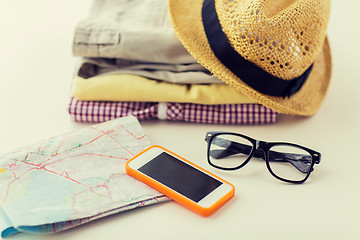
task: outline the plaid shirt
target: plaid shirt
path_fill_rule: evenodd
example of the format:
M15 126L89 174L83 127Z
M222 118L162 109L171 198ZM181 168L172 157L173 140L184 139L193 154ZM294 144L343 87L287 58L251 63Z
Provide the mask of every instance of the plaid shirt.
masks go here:
M168 103L146 102L120 102L98 101L80 101L75 98L71 98L70 104L68 110L73 120L77 122L102 122L129 115L133 115L140 120L151 119L173 120L178 121L201 123L226 124L262 124L273 123L277 121L277 113L259 104L234 104L208 105L188 103Z

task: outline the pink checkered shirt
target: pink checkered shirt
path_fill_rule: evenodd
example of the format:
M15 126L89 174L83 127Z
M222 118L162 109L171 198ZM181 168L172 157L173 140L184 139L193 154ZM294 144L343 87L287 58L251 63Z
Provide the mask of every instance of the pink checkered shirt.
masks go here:
M201 123L226 124L262 124L273 123L277 121L277 113L259 104L232 104L208 105L189 103L168 103L146 102L118 102L96 101L80 101L72 97L68 110L73 120L77 122L102 122L129 115L133 115L140 120L151 119L173 120L178 121Z

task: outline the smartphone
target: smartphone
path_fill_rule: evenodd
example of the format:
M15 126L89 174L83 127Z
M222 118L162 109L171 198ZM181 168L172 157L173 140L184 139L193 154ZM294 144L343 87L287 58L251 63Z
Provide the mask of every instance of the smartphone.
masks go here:
M155 145L146 149L128 161L126 165L126 170L127 174L139 180L162 193L172 199L194 211L204 216L209 216L220 207L233 197L235 190L233 185L189 161L178 155L160 146Z

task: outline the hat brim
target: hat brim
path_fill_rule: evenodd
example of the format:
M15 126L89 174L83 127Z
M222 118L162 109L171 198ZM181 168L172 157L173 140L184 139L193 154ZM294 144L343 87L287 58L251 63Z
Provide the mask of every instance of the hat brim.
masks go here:
M218 60L212 51L208 42L206 36L202 22L201 11L204 0L169 0L169 8L170 16L174 30L176 34L184 46L195 59L219 78L236 89L238 91L255 100L259 103L280 113L306 116L310 116L316 113L320 107L326 94L331 78L331 56L329 43L326 37L322 48L318 56L314 62L313 68L308 78L302 88L296 93L288 98L276 97L263 94L250 87L234 74Z

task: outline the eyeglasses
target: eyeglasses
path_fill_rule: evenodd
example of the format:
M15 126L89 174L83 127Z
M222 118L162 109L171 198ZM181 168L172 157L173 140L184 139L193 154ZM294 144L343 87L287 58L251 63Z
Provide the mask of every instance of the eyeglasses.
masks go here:
M320 153L305 147L290 143L280 142L268 142L256 140L241 134L226 132L207 132L205 140L208 144L207 155L208 161L211 166L224 170L233 170L238 169L246 165L252 157L260 158L265 160L267 168L274 177L280 180L290 183L302 183L306 181L313 170L313 166L320 163L321 155Z

